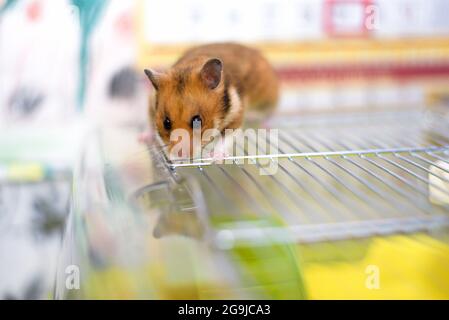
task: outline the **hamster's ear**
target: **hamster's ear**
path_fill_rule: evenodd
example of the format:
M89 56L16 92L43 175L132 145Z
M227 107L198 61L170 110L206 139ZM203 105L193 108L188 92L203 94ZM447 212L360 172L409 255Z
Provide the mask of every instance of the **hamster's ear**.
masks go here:
M223 65L221 60L216 58L214 58L207 61L202 68L200 74L201 78L205 84L209 89L215 89L220 83L222 75L222 71Z
M155 90L157 90L159 89L162 76L162 74L157 72L150 69L145 69L144 71L146 75L151 82Z

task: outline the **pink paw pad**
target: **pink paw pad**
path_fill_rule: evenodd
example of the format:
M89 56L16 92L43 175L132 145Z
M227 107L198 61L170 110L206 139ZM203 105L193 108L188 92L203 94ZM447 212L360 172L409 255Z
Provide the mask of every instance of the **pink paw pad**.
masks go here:
M212 158L214 162L221 162L226 158L230 156L226 153L227 152L222 151L211 151L209 154L210 158Z
M139 134L138 138L138 142L144 144L149 144L154 141L153 140L154 136L152 132L148 130L145 131Z

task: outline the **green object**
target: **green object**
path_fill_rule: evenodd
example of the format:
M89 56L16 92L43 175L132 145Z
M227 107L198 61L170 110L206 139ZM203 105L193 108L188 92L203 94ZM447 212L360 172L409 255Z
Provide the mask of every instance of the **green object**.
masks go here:
M257 241L252 242L240 241L234 242L228 252L228 256L236 267L241 277L242 283L242 289L251 292L255 297L266 299L306 299L307 295L302 273L302 267L301 258L298 256L296 244L281 241L268 232L263 235L261 242ZM249 216L234 218L231 214L225 217L221 216L212 218L212 224L219 230L233 230L233 224L236 228L243 223L250 228L256 229L263 233L263 230L281 228L285 226L280 220L273 217L260 218Z
M260 298L277 299L306 299L306 292L298 258L293 244L278 244L272 243L271 245L238 247L232 250L231 255L243 278L243 284L249 288L255 288L264 295Z
M108 0L72 0L73 5L77 7L79 11L79 15L81 31L80 52L80 71L77 100L78 108L81 112L83 108L87 83L88 58L90 46L89 47L90 38L95 27Z
M16 1L18 0L6 0L5 4L4 5L0 7L0 14L4 13L4 12L18 2Z

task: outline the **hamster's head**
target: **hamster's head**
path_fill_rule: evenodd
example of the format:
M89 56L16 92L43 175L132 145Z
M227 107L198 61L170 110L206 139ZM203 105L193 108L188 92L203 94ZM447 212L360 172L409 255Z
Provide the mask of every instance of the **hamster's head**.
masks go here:
M150 106L153 119L149 120L154 122L156 130L161 138L168 147L171 157L178 158L191 158L193 153L193 136L194 128L203 135L206 130L220 132L224 129L224 122L231 106L231 99L229 89L223 75L223 65L222 60L214 58L198 61L197 65L192 63L187 66L176 66L164 73L160 73L146 69L145 73L151 82L155 90L155 100ZM204 141L200 143L202 147L209 142Z

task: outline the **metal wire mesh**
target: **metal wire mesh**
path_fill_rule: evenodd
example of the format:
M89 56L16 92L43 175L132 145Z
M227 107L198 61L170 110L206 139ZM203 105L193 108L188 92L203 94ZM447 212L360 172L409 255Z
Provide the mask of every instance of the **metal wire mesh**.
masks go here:
M269 228L263 232L250 227L242 226L226 230L227 239L251 241L261 241L270 233L270 240L305 242L329 240L403 232L414 232L449 225L449 136L448 123L442 112L414 110L412 111L364 113L315 117L300 117L274 118L269 127L278 129L278 139L275 145L269 141L263 153L251 154L248 146L257 142L249 140L246 145L235 145L243 152L243 156L228 157L225 164L218 164L204 159L188 163L166 162L175 178L192 177L201 185L209 217L228 215L246 217L271 217L283 222L281 227ZM260 175L264 168L261 159L276 162L278 169L275 174Z

